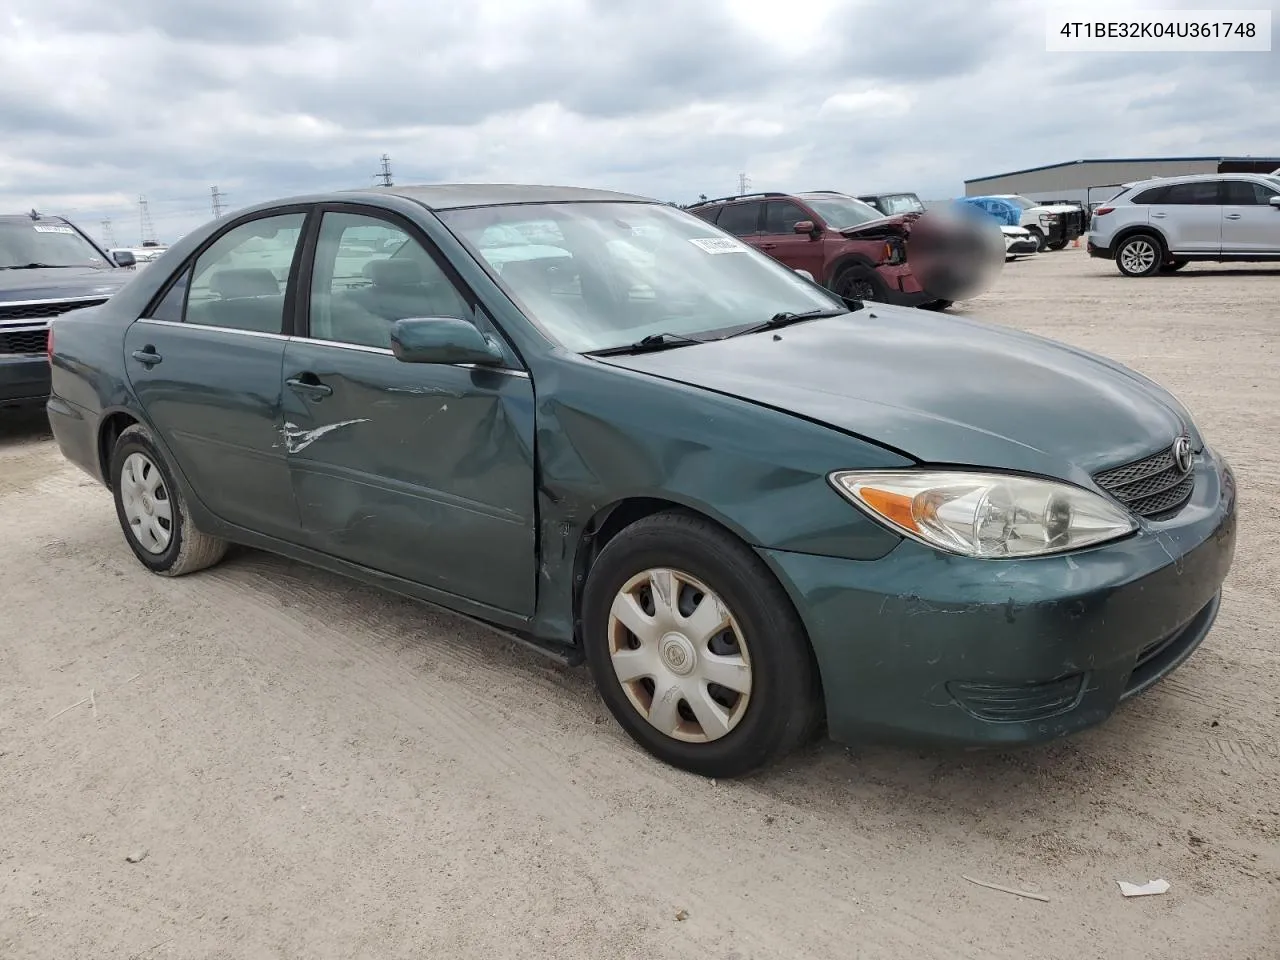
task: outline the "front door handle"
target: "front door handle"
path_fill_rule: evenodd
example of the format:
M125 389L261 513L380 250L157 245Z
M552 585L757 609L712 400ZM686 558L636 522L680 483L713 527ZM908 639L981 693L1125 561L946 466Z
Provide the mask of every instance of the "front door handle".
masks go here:
M1151 216L1154 219L1162 219L1168 215L1164 213L1152 213Z
M162 356L156 352L153 345L147 345L140 349L132 352L132 357L143 364L148 369L162 361Z
M333 391L332 387L324 384L312 376L288 378L285 383L296 392L309 395L317 399L332 395Z
M1232 220L1237 220L1241 219L1242 215L1237 213L1232 213L1230 214L1226 214L1224 218Z
M762 243L760 246L761 249L773 249L777 247L777 243Z

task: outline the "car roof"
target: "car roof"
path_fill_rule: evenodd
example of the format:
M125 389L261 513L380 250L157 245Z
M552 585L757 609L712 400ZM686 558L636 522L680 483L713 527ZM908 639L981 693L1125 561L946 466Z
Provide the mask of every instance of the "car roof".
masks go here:
M1268 175L1242 172L1234 173L1207 173L1162 177L1153 177L1121 185L1131 189L1139 189L1153 185L1165 185L1181 183L1199 182L1207 180L1249 180L1261 178Z
M429 209L437 211L462 208L529 203L608 202L657 203L653 199L631 194L590 188L544 185L498 183L494 184L453 184L415 185L363 188L352 192L395 195L416 201Z

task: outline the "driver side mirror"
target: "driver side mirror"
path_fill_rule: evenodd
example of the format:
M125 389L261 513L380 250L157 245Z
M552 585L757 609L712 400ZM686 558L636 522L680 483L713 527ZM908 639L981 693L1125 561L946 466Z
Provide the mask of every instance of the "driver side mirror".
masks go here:
M118 267L132 267L136 265L136 257L131 251L125 250L113 250L111 256Z
M793 229L796 234L806 234L811 236L815 240L821 233L814 222L810 220L804 220L795 223Z
M504 362L504 356L499 346L469 321L448 317L402 318L392 326L390 337L393 354L402 362L457 365L462 364L473 364L481 366L501 366Z
M1269 205L1275 208L1280 209L1280 195L1269 197Z

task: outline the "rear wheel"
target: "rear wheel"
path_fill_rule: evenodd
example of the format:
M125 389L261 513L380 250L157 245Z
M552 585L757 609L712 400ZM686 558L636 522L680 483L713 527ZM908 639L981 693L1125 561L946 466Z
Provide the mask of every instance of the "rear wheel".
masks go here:
M221 560L227 549L226 541L206 535L192 526L181 493L148 429L136 423L124 430L116 441L111 458L110 473L117 512L126 540L138 559L153 572L166 576L178 576L203 569Z
M1116 264L1122 274L1132 277L1142 277L1149 276L1159 271L1163 258L1163 250L1159 239L1150 234L1143 233L1130 236L1121 242L1116 251Z
M586 658L599 692L617 721L640 746L664 762L706 777L738 777L782 758L811 736L821 715L821 689L805 631L784 590L761 560L733 536L702 518L682 513L662 513L637 521L610 541L593 565L585 587L582 624Z

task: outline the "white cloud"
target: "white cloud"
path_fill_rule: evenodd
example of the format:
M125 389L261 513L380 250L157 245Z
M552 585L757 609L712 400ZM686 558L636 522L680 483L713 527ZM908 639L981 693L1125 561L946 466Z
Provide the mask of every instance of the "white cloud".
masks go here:
M1038 0L904 4L891 0L484 0L458 8L409 0L198 0L103 3L99 0L42 0L0 21L0 210L66 212L93 228L110 215L125 240L138 232L137 196L146 194L160 234L170 240L209 217L211 184L227 192L233 207L290 194L370 184L385 151L400 182L499 179L611 187L676 200L733 192L742 171L757 189L913 189L933 199L959 193L964 178L1085 156L1280 153L1280 111L1273 54L1046 54L1043 9Z

